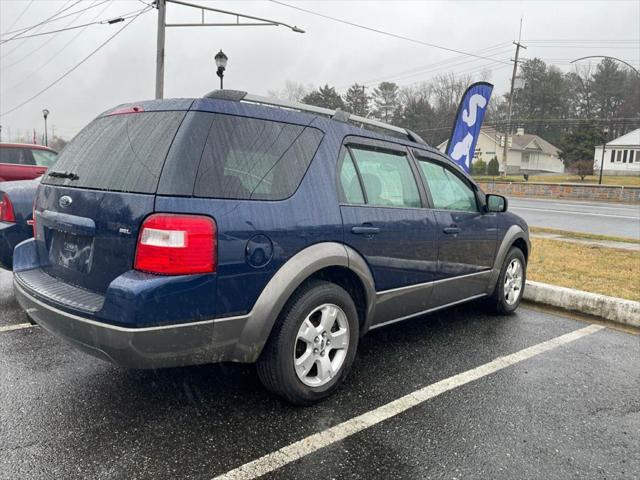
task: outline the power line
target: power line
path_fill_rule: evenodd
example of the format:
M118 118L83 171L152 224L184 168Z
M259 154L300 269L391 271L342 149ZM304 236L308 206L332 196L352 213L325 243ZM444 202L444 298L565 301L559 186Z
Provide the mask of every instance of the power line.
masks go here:
M74 66L47 86L21 103L7 111L0 113L0 117L13 112L35 99L58 83L78 68L96 53L109 43L113 39L136 20L141 15L154 8L153 7L149 7L143 9L127 23L126 23L117 31L90 53Z
M40 51L47 45L56 39L57 35L53 35L27 53L20 56L18 59L7 65L2 65L2 68L5 70L23 62L34 54ZM85 12L82 13L65 24L65 28L71 25L77 21L83 16ZM14 50L27 40L23 40L23 42L20 42L13 50ZM0 59L5 58L3 55ZM37 29L38 31L42 26Z
M588 45L532 45L533 48L564 48L562 49L569 48L587 49L600 48L598 49L606 48L611 49L611 48L628 50L629 49L638 50L638 46L630 47L622 46L600 45Z
M61 13L68 10L72 8L81 2L81 0L76 0L73 4L68 7L59 10L51 16L41 22L21 30L19 34L13 35L15 36L4 41L11 40L21 34L33 30L33 29L49 22L56 17ZM2 35L8 35L14 32L8 32ZM64 17L59 17L62 18Z
M24 41L19 42L5 52L0 53L0 58L5 58L10 55L15 51L20 48L21 45L25 44L26 40L22 40ZM54 16L60 13L72 0L67 0L54 14ZM44 25L44 24L34 28L34 31L40 31Z
M551 43L549 42L558 43L640 43L640 39L595 39L542 39L522 40L528 43Z
M36 25L43 25L48 23L52 23L63 19L72 16L80 14L86 11L97 7L105 3L110 0L104 0L97 3L93 3L93 4L83 9L71 12L65 15L58 16L61 11L57 12L54 16L49 19L42 22ZM1 35L6 35L14 33L18 35L24 33L34 27L25 27L27 28L18 29L10 32L6 32ZM77 2L73 5L62 11L65 11L75 6L79 2ZM22 38L27 38L25 37L19 37Z
M440 69L457 66L461 64L479 61L479 59L466 59L465 55L460 55L436 62L412 68L404 71L367 80L361 83L368 85L381 81L385 81L396 78L405 78ZM485 53L489 51L498 49L501 51L491 54L491 57L495 58L495 56L500 54L505 51L505 45L511 45L511 42L504 42L475 51L473 53Z
M464 55L478 58L491 60L490 58L459 50L438 45L386 31L381 30L341 19L323 14L300 7L282 2L278 0L268 0L273 3L284 6L313 15L358 28L377 33L387 36L403 40L422 45L440 49Z
M28 4L26 6L13 22L11 24L8 28L8 30L9 30L14 27L30 7L34 0L30 0Z
M121 16L103 20L99 21L95 21L88 23L71 27L65 27L60 29L54 30L18 37L14 38L17 40L41 36L59 33L67 31L85 27L93 25L104 24L112 24L121 22L125 20L134 16L139 10L133 12L129 12ZM0 41L0 45L1 44L14 40L12 39L8 39L4 41ZM106 0L102 4L107 2L110 0ZM152 7L146 7L149 8L154 8Z
M57 33L66 32L70 30L75 30L93 25L111 25L125 21L129 18L134 16L134 13L113 18L106 20L101 20L93 22L86 23L72 27L61 28L57 30L51 30L44 32L34 34L16 38L18 40L25 38L40 37L44 35L51 35ZM6 42L10 42L12 40L11 39L0 42L0 46L1 45Z
M590 118L585 119L555 119L555 122L541 119L512 119L513 123L530 127L541 127L545 126L552 127L575 127L582 126L586 123L603 123L619 125L633 125L640 122L639 118L616 118L612 119ZM502 127L506 124L506 120L483 123L483 128L488 127L495 128ZM430 132L450 130L450 126L437 127L421 130L424 132Z
M43 68L49 64L56 58L85 31L89 27L85 27L74 35L73 37L54 54L49 56L46 62L36 68L33 69L31 73L26 76L3 92L1 93L6 94L6 92L10 91L21 85L36 74L41 72ZM99 11L92 20L102 15L111 5L109 2L104 8ZM14 65L20 61L19 61L11 65Z
M421 69L421 70L406 74L397 74L386 77L384 80L389 80L393 79L396 81L402 80L419 75L436 72L441 70L448 69L476 62L479 60L477 59L468 59L453 63L449 63L445 65L441 65L430 68ZM473 71L491 66L497 63L501 64L505 67L511 65L505 64L510 58L502 59L493 58L494 60L472 67L470 71ZM366 86L377 81L371 81L369 82L363 82ZM504 55L504 53L496 53L496 55ZM466 67L462 70L466 71L470 67Z

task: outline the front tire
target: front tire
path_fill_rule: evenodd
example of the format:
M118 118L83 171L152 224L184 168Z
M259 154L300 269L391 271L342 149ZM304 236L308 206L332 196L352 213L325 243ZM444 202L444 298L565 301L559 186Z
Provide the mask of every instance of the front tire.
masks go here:
M296 405L309 405L325 398L333 393L345 379L355 359L359 335L359 325L356 307L350 295L338 285L324 281L314 280L306 283L296 291L286 304L275 325L257 364L258 375L265 388Z
M494 313L502 315L507 315L513 313L518 307L522 299L526 281L526 260L522 250L516 247L512 247L508 253L502 266L493 294L489 300L489 306Z

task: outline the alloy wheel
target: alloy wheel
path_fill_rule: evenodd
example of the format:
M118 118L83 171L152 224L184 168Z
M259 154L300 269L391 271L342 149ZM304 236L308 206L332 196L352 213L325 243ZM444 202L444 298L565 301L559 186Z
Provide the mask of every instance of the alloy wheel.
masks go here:
M515 258L510 261L505 273L504 288L504 296L505 300L508 305L514 305L521 295L523 284L523 267L521 261L517 258Z
M345 313L340 307L334 304L324 304L314 309L303 321L298 331L294 347L293 357L296 374L302 383L311 387L319 387L326 384L339 373L344 363L348 351L350 334L348 321Z

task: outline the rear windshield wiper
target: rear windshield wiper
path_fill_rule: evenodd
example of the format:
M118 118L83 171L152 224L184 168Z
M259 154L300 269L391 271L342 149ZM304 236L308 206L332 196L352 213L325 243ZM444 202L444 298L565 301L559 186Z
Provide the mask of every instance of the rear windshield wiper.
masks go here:
M64 171L65 172L59 171L50 171L49 173L48 171L48 176L58 178L67 178L71 180L77 180L80 178L79 177L76 173Z

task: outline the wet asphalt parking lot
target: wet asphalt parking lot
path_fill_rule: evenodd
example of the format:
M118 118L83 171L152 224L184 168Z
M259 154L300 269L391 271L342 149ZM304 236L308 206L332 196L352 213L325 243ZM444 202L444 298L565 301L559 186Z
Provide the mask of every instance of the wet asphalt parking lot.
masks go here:
M494 479L534 478L547 479L640 479L640 337L635 333L606 328L523 305L513 317L491 317L473 304L373 331L360 343L358 358L346 383L336 395L315 407L293 408L264 391L251 365L215 365L152 371L126 371L81 353L37 327L8 330L26 321L13 297L10 274L0 270L0 479L88 478L93 479L172 478L211 479L229 472L228 478L282 478L287 479L322 478L369 479L375 478Z

